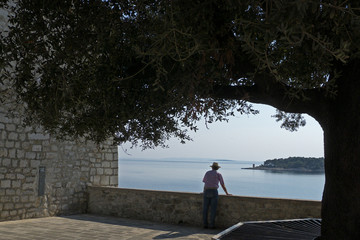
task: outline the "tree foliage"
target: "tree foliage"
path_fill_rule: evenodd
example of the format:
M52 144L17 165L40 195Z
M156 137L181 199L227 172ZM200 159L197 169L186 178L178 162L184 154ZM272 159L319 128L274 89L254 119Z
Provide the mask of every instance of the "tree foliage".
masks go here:
M206 122L223 121L238 111L242 114L257 113L247 102L271 104L280 110L276 116L278 120L284 120L284 127L292 129L304 124L304 119L298 114L306 112L312 115L305 106L313 100L313 93L318 92L327 97L335 96L337 90L336 79L340 73L333 69L334 64L343 63L360 58L359 5L357 1L333 1L231 0L220 2L213 0L202 1L112 0L103 1L47 0L36 1L18 0L16 6L7 6L13 13L10 18L11 26L7 36L1 39L2 63L13 63L1 77L4 82L9 76L20 97L27 105L27 122L43 125L47 130L60 136L84 137L97 141L113 136L116 142L129 141L147 147L162 145L169 137L174 136L184 140L188 140L187 129L196 130L196 123L203 117Z
M317 158L309 157L311 158L301 157L288 157L290 158L285 158L266 160L263 165L260 165L260 167L274 168L289 169L299 169L310 170L315 171L324 170L324 158Z
M6 85L11 84L25 108L28 122L41 125L59 136L85 137L99 142L113 136L116 142L128 141L147 147L162 145L171 135L187 141L188 137L187 129L196 130L196 123L202 119L208 122L223 121L238 111L242 114L257 113L248 102L268 104L280 110L274 115L286 128L293 130L305 123L300 113L306 113L317 119L324 131L325 161L325 184L322 203L322 239L359 239L360 191L359 133L360 77L360 0L227 0L221 1L209 0L40 0L17 0L15 6L1 0L1 8L9 10L10 30L2 31L0 36L0 84ZM0 100L6 101L6 95L0 94Z

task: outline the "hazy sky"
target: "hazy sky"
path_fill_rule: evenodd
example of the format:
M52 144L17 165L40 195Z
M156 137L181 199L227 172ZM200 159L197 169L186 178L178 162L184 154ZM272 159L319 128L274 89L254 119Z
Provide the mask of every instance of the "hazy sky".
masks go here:
M323 144L323 132L320 126L312 117L305 115L307 125L294 132L288 131L280 127L281 123L276 121L272 116L276 113L275 109L266 105L254 105L256 109L260 110L260 114L254 115L245 115L230 118L229 123L223 122L210 124L208 130L203 122L199 122L198 126L200 130L191 134L193 141L182 144L177 139L173 139L168 142L169 148L164 149L160 148L144 150L138 149L129 149L130 145L126 144L119 147L119 158L144 158L148 159L167 158L198 158L221 159L242 160L257 161L262 162L269 159L278 158L284 158L292 156L317 157L323 157L324 153ZM128 149L126 153L121 149Z

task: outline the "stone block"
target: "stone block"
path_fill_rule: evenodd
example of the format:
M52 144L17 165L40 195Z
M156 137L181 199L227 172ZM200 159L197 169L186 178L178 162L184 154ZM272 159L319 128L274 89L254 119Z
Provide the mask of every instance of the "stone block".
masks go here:
M34 152L26 152L25 154L25 158L30 159L35 159L36 157L36 153Z
M24 133L20 133L19 136L19 140L21 141L25 141L26 137L26 134Z
M45 159L46 157L46 153L44 152L37 152L36 155L36 159L41 160Z
M20 168L24 168L28 167L28 165L29 161L27 160L20 160L19 166Z
M21 202L24 203L28 202L29 201L29 197L27 196L21 196Z
M21 206L19 210L18 208L18 215L22 216L21 219L23 219L23 215L25 211L24 212L23 205L22 208Z
M16 149L10 149L8 152L8 157L12 158L12 159L16 158Z
M111 166L110 162L106 161L103 161L102 163L102 167L105 168L110 168Z
M22 189L25 190L32 190L33 188L33 184L29 183L25 183L22 185Z
M105 159L106 161L110 161L114 160L114 154L110 153L105 153Z
M118 177L116 176L110 176L110 185L113 186L117 186L118 184Z
M14 208L14 204L12 203L5 203L4 206L4 210L10 210Z
M27 177L25 180L26 183L31 183L35 182L35 177Z
M21 203L16 203L15 205L15 209L19 209L23 207L23 204Z
M30 196L34 194L34 190L33 189L29 189L29 190L22 191L22 195L29 195Z
M50 160L54 160L58 158L59 154L56 152L47 152L46 154L46 158Z
M81 166L88 166L89 165L89 161L85 160L81 160Z
M24 150L30 150L31 144L28 142L22 142L21 144L21 148Z
M11 123L7 123L9 124L6 124L6 130L9 131L15 131L16 129L16 125Z
M104 173L104 172L103 168L97 168L97 175L103 175Z
M15 146L15 145L14 141L10 141L8 139L5 143L5 147L8 148L14 148Z
M19 160L15 159L12 159L12 166L13 168L18 169L18 166Z
M0 202L5 202L3 203L7 202L11 202L11 198L9 196L5 196L5 188L2 192L4 193L0 196Z
M40 165L40 160L31 160L30 162L30 166L33 168L38 168Z
M16 152L16 157L19 158L24 158L25 154L24 150L20 149L17 149Z
M42 145L33 145L32 148L33 153L34 152L38 152L42 151Z
M28 133L28 139L31 140L48 140L50 139L50 135L49 134L35 133Z
M12 216L16 216L18 214L17 210L11 210L10 212L9 210L9 215Z
M17 176L17 179L21 180L25 178L26 177L22 174L17 174L16 178Z
M8 150L5 148L1 148L0 151L0 156L1 158L9 156L8 155ZM1 161L0 163L1 165Z
M35 218L37 216L35 212L28 212L25 214L25 218Z
M107 169L104 169L104 174L107 175L112 175L113 174L113 170L109 168L105 168Z
M5 193L7 196L11 196L15 195L15 190L11 189L6 189Z
M9 141L10 140L14 140L14 141L18 140L18 133L14 132L10 132L8 136Z
M9 216L9 211L5 210L1 211L1 218L5 219L6 218Z
M102 176L100 177L101 181L100 179L100 184L103 186L109 186L110 182L110 177L108 176Z
M49 146L43 146L43 150L41 151L46 152L50 152L51 150Z
M6 167L10 167L11 165L11 159L6 158L2 160L2 166Z
M117 168L118 168L118 161L112 161L111 164L111 168L114 168L112 169Z
M15 188L20 188L21 186L21 181L19 180L13 180L12 183L12 187Z
M7 173L5 176L5 178L9 179L13 179L11 180L16 179L16 175L12 173Z
M6 141L7 137L7 132L5 131L1 131L0 134L0 140L3 140L0 142L4 142L5 139Z

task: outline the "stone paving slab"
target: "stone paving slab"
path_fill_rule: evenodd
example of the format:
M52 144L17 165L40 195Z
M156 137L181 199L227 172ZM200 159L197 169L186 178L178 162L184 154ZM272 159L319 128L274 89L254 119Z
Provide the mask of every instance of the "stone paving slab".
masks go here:
M111 240L136 240L159 239L199 240L210 239L222 230L212 230L180 225L176 225L156 223L148 221L137 220L87 214L58 217L52 217L42 218L0 222L0 240L65 240L88 240L92 239Z

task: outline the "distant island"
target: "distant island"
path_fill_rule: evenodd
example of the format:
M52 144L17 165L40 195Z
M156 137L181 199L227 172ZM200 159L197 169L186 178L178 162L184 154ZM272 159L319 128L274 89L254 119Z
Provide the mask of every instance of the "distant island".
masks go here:
M311 172L324 172L324 158L316 158L294 157L290 157L288 158L281 158L277 159L267 160L262 164L258 166L254 164L252 168L243 168L245 169L262 170L285 171Z

